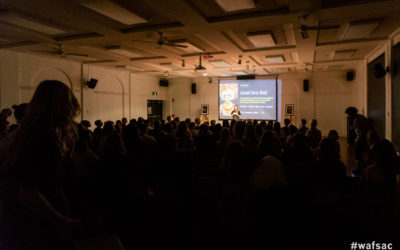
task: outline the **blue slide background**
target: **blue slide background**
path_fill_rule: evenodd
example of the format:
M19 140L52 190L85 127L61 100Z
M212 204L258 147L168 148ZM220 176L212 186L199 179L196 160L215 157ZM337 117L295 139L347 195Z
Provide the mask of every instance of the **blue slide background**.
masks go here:
M219 83L219 119L231 119L228 114L230 109L234 104L238 105L241 115L241 119L273 120L277 120L277 102L276 97L277 79L264 79L262 80L220 80ZM227 87L225 86L230 86L230 91L224 91Z

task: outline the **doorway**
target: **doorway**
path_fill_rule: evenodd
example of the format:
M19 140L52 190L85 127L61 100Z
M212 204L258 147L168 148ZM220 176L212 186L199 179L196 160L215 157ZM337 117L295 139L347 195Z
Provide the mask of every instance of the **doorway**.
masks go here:
M379 135L381 138L385 138L385 122L386 124L385 109L386 102L385 100L386 96L385 89L385 78L383 77L378 79L374 74L374 65L379 63L385 66L385 54L383 54L368 64L368 73L367 92L368 102L367 100L368 117L374 129Z
M152 126L153 124L153 122L158 120L162 120L163 101L161 100L148 100L147 103L147 118L150 122Z
M393 47L392 52L392 141L395 146L397 151L400 152L400 103L398 99L400 95L400 43L399 43Z

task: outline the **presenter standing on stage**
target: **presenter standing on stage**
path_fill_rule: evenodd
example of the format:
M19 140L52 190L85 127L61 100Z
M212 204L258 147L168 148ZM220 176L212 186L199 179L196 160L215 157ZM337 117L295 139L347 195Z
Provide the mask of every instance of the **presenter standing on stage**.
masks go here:
M234 109L231 113L231 115L230 115L233 120L239 120L241 117L241 113L238 109L238 105L234 105Z

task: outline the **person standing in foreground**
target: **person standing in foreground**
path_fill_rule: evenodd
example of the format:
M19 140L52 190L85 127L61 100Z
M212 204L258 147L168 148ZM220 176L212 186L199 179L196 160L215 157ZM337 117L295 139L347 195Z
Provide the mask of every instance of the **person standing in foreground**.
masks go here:
M8 149L5 162L1 167L2 181L0 187L1 203L0 227L4 226L7 233L7 242L2 242L6 249L47 250L65 249L73 232L79 226L80 222L69 217L69 207L63 191L65 173L73 152L76 138L76 126L74 119L79 112L79 105L76 98L68 87L60 81L48 80L39 84L29 105L20 126L15 133L15 139ZM4 232L3 227L0 232Z
M352 171L354 175L361 176L364 170L367 166L364 155L368 152L369 148L367 140L367 134L370 128L368 121L366 117L360 114L358 114L358 110L354 107L349 107L344 111L348 116L350 128L350 133L356 135L355 142L355 148L354 146L355 154L355 159L357 163L357 169ZM349 144L352 145L351 141Z
M238 109L238 105L234 105L234 109L231 113L231 115L230 115L233 120L240 120L241 118L241 113Z

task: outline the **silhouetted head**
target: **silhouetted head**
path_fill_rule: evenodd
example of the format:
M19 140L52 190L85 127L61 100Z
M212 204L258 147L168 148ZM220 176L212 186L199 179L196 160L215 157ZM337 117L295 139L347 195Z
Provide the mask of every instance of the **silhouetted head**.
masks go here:
M357 115L358 111L357 108L350 106L352 107L348 107L345 111L345 112L348 116L353 117L356 115Z
M339 139L339 135L337 131L335 130L330 130L328 134L328 138L333 139L331 140L337 141Z
M306 138L303 134L299 133L296 133L293 137L293 146L298 147L306 147Z
M104 133L108 135L111 134L115 133L115 129L114 122L112 121L107 121L104 123L104 127L103 129Z
M183 122L180 122L177 128L176 135L179 138L185 138L187 130L187 126L185 122L181 121Z
M311 122L310 127L314 129L317 127L318 123L316 119L313 119Z
M293 134L297 133L298 130L296 126L294 125L290 125L289 127L289 131L290 135L295 135Z
M90 121L86 120L82 120L81 123L83 127L83 129L88 129L92 126L91 125Z
M273 128L275 132L279 132L281 128L281 126L279 122L277 121L276 120L273 126Z
M250 123L251 124L247 124L245 128L245 135L244 135L247 139L256 140L256 130L254 126Z
M244 121L237 121L235 124L233 131L233 134L236 139L243 139L241 138L245 135L244 134L246 123Z
M385 139L381 139L376 143L372 158L373 161L377 167L383 170L385 180L385 184L392 187L396 187L396 174L399 168L400 163L399 158L393 145L390 141Z
M58 142L62 147L63 152L67 152L70 153L76 138L76 125L74 118L79 114L79 105L77 100L71 90L62 82L54 80L47 80L40 83L35 92L29 104L26 109L25 116L21 122L20 130L21 134L27 134L36 129L47 129L51 131L56 131L59 142Z
M368 131L367 135L367 139L368 143L370 146L374 144L380 140L379 134L374 131L375 130L371 130L369 131Z
M96 126L101 128L103 126L103 122L100 120L96 120L95 123Z
M269 155L272 155L278 158L280 157L281 153L281 146L278 138L270 131L265 131L262 137L261 141L259 145L259 150L262 157Z
M222 126L225 128L228 128L229 126L229 120L223 120Z
M19 123L20 123L25 115L25 112L28 105L28 103L23 103L19 105L15 105L12 107L14 110L14 116L16 119L18 124Z
M220 137L219 135L220 141L221 141L225 142L229 140L230 136L229 129L225 127L220 131Z
M307 120L305 119L301 119L301 122L302 126L306 126L307 122Z
M284 119L284 123L286 127L289 126L290 122L291 122L290 119L286 119L288 118Z
M123 125L127 125L128 121L126 117L123 117L122 120L121 120Z
M189 126L191 122L191 119L190 118L186 118L185 121L186 125Z
M327 138L326 138L321 141L320 146L321 155L321 159L326 160L331 160L335 161L340 159L340 153L339 144L335 141L331 139Z
M71 127L75 127L74 119L79 113L79 105L77 100L71 90L62 82L54 80L47 80L40 83L36 90L32 99L27 107L25 119L22 121L25 123L37 122L44 123L53 128L62 128L66 126Z

